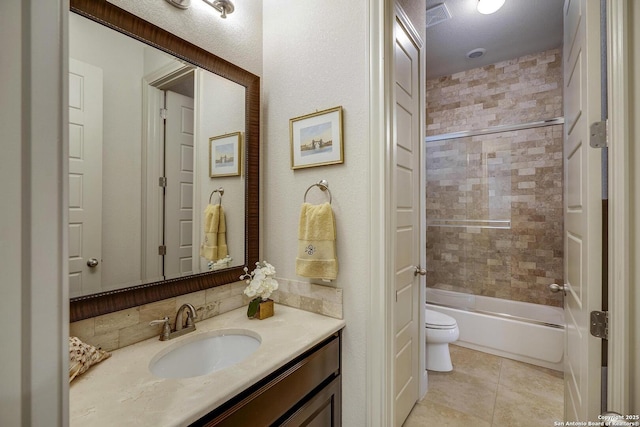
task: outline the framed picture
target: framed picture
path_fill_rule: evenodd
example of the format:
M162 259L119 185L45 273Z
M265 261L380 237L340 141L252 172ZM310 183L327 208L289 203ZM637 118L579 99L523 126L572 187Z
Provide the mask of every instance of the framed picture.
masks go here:
M242 136L241 132L232 133L209 138L209 177L239 176L241 173L242 154L241 150L242 140Z
M342 163L344 162L343 154L344 150L342 123L342 107L341 106L290 119L291 168L296 169Z

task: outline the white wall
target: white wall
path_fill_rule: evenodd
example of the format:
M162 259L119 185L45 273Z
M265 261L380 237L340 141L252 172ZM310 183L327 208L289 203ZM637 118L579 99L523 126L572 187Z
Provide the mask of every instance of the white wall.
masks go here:
M295 275L298 220L304 194L308 186L322 179L328 180L332 196L337 229L338 279L331 285L343 288L344 314L347 325L344 331L343 362L343 426L366 426L366 316L368 308L369 282L369 147L368 27L367 1L314 0L301 2L297 0L272 0L264 4L264 104L264 135L263 158L264 177L261 183L263 194L262 214L264 219L264 258L275 266L279 277L302 281L308 280ZM339 105L343 106L344 164L291 171L290 163L289 119ZM317 189L309 192L309 201L315 203L325 201L324 195Z
M108 0L109 2L130 12L166 30L259 76L262 76L262 1L250 0L234 0L235 12L229 15L225 19L221 19L218 12L210 6L200 0L192 0L190 9L184 10L179 9L162 0Z
M67 210L63 202L66 191L63 185L63 177L66 172L65 126L66 114L61 108L67 87L65 55L66 45L63 33L66 25L68 4L64 1L3 0L0 4L0 49L2 53L0 64L0 128L3 134L0 161L0 193L3 197L0 212L0 316L3 326L0 330L1 353L0 362L0 426L63 426L67 424L68 366L68 308L66 259L66 232L62 226Z

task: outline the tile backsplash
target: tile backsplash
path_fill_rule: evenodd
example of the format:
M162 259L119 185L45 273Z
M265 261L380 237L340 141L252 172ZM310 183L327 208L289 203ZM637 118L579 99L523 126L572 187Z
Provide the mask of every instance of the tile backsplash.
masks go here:
M149 322L168 316L174 322L177 309L184 303L191 303L197 310L197 322L247 305L250 299L242 293L247 284L243 280L233 283L144 305L75 322L70 324L70 335L75 336L88 343L109 351L130 345L160 335L161 325L150 326ZM282 279L278 279L280 289L271 296L277 303L337 318L342 318L342 289L319 285Z

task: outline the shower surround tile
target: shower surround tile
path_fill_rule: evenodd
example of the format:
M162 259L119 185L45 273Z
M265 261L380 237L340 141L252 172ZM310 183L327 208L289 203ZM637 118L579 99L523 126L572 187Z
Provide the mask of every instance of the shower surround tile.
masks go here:
M427 136L473 129L480 129L503 124L515 124L562 116L562 79L561 60L562 54L559 48L540 53L528 55L515 59L438 78L427 80Z
M549 292L547 286L563 279L563 164L562 157L563 125L545 127L427 143L426 147L427 169L427 287L555 306L561 306L561 298ZM562 116L561 50L552 50L427 81L427 134L432 135L547 119ZM462 226L465 220L485 221L485 227ZM441 226L444 220L457 220L457 226ZM507 229L490 227L508 225Z

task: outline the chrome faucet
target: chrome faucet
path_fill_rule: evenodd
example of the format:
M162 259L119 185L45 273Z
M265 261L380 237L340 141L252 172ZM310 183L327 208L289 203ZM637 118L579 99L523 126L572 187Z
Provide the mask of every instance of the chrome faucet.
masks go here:
M162 341L169 340L196 330L193 320L197 318L196 310L193 305L189 303L185 303L177 310L176 317L175 327L173 331L171 329L168 316L166 316L160 320L152 320L149 325L155 325L162 324L163 326L159 339ZM186 316L186 320L183 321L183 314L186 309L187 311Z
M176 315L175 330L177 332L186 329L191 328L195 331L195 325L193 319L197 318L196 310L193 305L189 303L184 303L178 310ZM183 324L183 311L187 310L186 322Z

